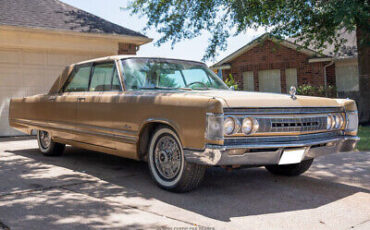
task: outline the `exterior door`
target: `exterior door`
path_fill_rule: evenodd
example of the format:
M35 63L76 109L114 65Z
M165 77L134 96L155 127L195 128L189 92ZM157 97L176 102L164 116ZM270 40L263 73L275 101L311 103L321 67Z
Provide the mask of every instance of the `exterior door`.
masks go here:
M51 134L55 137L58 137L64 139L74 140L78 139L80 135L76 130L77 106L79 98L83 97L85 90L87 90L89 81L91 66L87 64L88 65L84 65L76 66L67 81L60 93L53 95L48 95L46 99L49 106L50 118L48 123L55 131Z
M121 93L122 89L114 62L95 63L92 67L88 90L83 93L85 94L78 99L77 108L77 119L76 117L77 129L84 134L79 137L79 141L86 143L111 149L115 149L115 142L116 136L114 127L112 127L111 112L112 101L117 94Z
M270 92L281 93L281 89L280 70L278 69L275 69L271 70L266 70L260 71L258 72L259 86L259 91L266 92Z

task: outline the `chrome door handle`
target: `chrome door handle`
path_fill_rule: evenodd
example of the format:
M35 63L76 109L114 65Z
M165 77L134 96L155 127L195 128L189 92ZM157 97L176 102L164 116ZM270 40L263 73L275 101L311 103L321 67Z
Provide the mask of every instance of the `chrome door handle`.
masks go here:
M85 101L86 98L82 97L78 97L77 100L80 101Z

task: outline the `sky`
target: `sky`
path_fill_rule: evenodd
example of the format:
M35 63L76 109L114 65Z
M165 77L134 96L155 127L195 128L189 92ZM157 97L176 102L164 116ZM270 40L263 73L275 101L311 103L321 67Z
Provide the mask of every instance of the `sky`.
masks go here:
M135 31L143 33L143 28L145 27L147 20L145 17L140 17L137 15L130 15L130 12L124 9L127 5L129 1L127 0L60 0L63 2L96 15L109 21ZM172 50L170 42L163 44L159 47L154 45L155 41L160 38L160 34L155 31L155 28L144 33L147 36L154 39L152 43L141 46L137 54L140 56L159 56L164 57L186 59L190 60L201 61L207 47L209 37L205 32L205 34L191 40L184 40L176 44ZM265 32L264 28L256 30L251 29L235 37L230 37L228 40L228 46L227 50L223 52L219 52L219 54L215 59L218 61L230 54ZM214 61L207 61L208 66L216 62Z

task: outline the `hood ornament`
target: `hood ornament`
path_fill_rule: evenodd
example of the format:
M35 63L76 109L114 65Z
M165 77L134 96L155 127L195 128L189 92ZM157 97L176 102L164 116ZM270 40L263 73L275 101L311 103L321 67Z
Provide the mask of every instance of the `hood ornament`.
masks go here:
M289 91L290 95L290 96L293 100L297 99L296 94L296 87L295 86L291 86Z

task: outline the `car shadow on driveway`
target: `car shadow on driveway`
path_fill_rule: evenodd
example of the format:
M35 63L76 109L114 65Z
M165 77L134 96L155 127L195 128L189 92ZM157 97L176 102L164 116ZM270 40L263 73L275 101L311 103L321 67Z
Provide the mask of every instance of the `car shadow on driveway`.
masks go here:
M67 147L65 154L61 157L46 157L41 155L37 149L29 149L9 151L7 152L33 159L37 162L54 165L65 168L94 177L108 182L100 187L94 187L94 190L77 187L80 192L98 198L121 196L128 198L139 197L148 200L148 207L153 199L158 200L177 207L204 216L222 221L228 221L233 217L275 213L290 211L313 209L347 197L359 192L370 192L365 188L357 187L315 178L310 176L290 177L283 177L271 175L263 168L255 168L236 170L229 172L220 168L209 168L201 185L197 190L187 193L180 194L168 192L158 188L151 179L145 163L96 152L71 147ZM37 168L28 167L25 163L23 170L14 171L14 177L24 178L23 174L32 175ZM66 179L64 175L60 175L62 180ZM30 179L30 184L35 182ZM49 180L45 176L43 180ZM353 169L357 168L354 163Z

